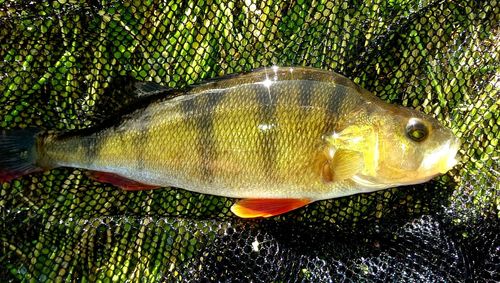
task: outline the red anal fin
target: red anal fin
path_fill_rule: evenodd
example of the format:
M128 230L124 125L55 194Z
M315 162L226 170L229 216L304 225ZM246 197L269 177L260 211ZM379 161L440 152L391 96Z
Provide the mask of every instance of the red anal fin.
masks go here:
M88 174L90 178L96 181L106 183L110 183L124 190L132 191L143 190L148 190L160 188L159 186L150 185L141 183L124 177L113 173L102 172L94 171L90 171Z
M231 211L236 215L242 218L270 217L282 214L301 207L313 202L308 199L243 199L234 204L231 208Z

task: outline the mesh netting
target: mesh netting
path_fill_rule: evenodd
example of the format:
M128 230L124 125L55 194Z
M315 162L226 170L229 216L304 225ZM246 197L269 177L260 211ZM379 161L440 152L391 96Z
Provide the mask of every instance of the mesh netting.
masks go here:
M2 185L0 195L0 281L34 280L135 281L331 281L500 281L499 163L500 7L497 1L411 1L405 0L363 1L202 1L189 4L176 1L132 1L104 3L100 1L61 0L56 1L0 1L0 129L36 127L48 130L86 129L100 119L99 105L122 99L119 89L123 80L153 81L169 87L180 88L212 78L271 65L300 65L332 70L345 75L386 101L419 109L436 117L463 139L461 164L447 174L425 184L317 202L286 215L264 220L241 220L229 212L233 199L197 194L174 188L137 192L124 192L112 186L91 181L81 170L59 169L27 176Z

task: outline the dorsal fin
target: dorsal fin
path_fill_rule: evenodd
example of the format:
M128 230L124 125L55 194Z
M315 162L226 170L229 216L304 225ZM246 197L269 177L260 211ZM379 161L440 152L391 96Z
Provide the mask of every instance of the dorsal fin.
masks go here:
M113 79L104 93L96 102L93 111L87 119L90 119L94 124L98 124L118 114L125 114L131 110L147 106L150 103L156 100L164 98L172 98L178 96L179 92L171 88L152 82L145 82L139 81L129 76L122 76Z
M138 97L147 97L155 95L163 94L167 94L168 92L172 90L172 89L153 82L142 82L138 81L133 84L132 94L133 93Z

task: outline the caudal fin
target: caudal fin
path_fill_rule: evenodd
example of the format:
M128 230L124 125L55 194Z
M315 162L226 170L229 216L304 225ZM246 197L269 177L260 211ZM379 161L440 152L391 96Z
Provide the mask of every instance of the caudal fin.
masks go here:
M4 130L0 131L0 183L9 181L17 177L39 171L42 171L42 168L36 166L36 135L39 131L32 129L21 129L19 130Z

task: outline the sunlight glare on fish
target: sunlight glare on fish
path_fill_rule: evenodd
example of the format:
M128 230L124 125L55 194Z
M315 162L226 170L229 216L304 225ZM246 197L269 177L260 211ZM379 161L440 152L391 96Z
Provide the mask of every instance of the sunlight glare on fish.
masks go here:
M262 83L265 87L269 89L272 84L272 82L267 76L266 78L263 82L262 80Z
M268 97L269 101L269 104L272 104L273 102L272 100L270 88L273 83L273 81L269 79L267 72L266 73L266 78L260 83L263 85L267 88ZM276 76L275 79L276 81Z
M264 132L265 131L271 130L271 129L275 127L275 124L259 124L258 127L258 129Z

